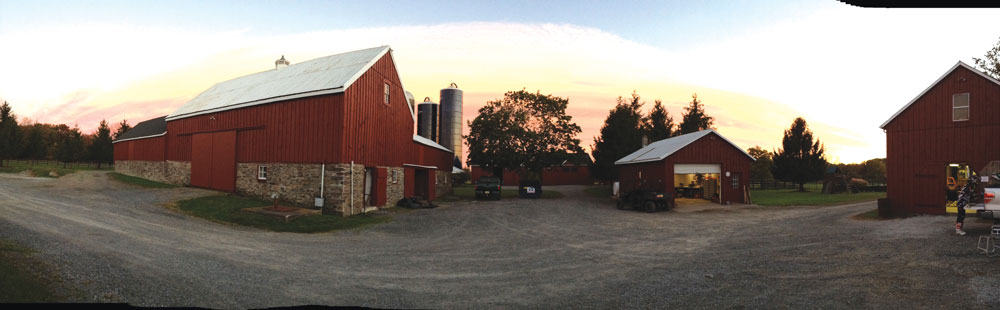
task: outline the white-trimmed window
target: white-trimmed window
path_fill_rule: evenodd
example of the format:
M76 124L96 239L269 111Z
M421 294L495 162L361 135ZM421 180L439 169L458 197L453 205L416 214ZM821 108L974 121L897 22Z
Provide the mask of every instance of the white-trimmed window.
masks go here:
M267 166L265 165L259 165L258 168L257 175L257 179L260 180L267 180Z
M953 94L953 121L965 121L969 120L970 116L970 94L968 93Z
M390 102L390 87L388 83L384 83L384 102L385 104L389 104Z
M391 181L393 184L397 184L398 182L398 170L391 170Z

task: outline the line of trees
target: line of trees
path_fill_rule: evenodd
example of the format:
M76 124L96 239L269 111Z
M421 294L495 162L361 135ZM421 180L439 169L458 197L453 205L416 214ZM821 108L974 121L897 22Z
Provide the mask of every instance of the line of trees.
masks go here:
M692 95L692 100L684 109L680 124L676 124L659 99L655 100L654 105L647 115L642 115L641 108L645 103L637 93L633 93L629 99L618 97L616 106L610 110L598 137L595 137L592 152L594 163L592 173L596 179L607 182L617 179L617 170L614 165L615 161L641 148L644 136L649 143L680 135L713 128L714 118L705 113L704 106L698 99L696 94Z
M51 124L26 122L19 124L16 115L9 104L5 101L0 107L0 166L4 166L4 161L14 159L37 160L57 160L64 163L83 161L95 162L99 165L113 162L113 150L112 141L132 127L124 119L113 134L106 120L102 120L95 132L90 134L82 134L77 126L71 127L64 124Z

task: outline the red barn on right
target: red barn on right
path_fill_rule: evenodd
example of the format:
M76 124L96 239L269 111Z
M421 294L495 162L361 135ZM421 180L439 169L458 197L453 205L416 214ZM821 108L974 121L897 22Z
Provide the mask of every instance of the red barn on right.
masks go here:
M894 213L945 214L948 203L957 197L957 192L973 172L980 176L992 161L1000 161L1000 81L960 61L880 126L886 133L887 157L887 196L890 207Z

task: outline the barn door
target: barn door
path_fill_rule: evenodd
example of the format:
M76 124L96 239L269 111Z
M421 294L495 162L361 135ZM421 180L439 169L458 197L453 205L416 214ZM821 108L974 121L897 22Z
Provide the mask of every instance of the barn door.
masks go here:
M205 134L196 134L192 136L191 172L191 185L196 187L211 188L212 184L212 154L213 138L210 132Z
M223 132L213 133L212 164L212 184L211 188L227 192L233 192L235 189L235 178L236 160L235 156L236 136L236 131Z
M208 188L232 193L235 189L235 152L236 136L235 131L223 132L198 134L192 135L191 174L191 185L197 187Z
M375 200L373 195L374 191L373 185L374 185L374 168L365 168L364 190L363 191L365 203L369 205L375 205Z

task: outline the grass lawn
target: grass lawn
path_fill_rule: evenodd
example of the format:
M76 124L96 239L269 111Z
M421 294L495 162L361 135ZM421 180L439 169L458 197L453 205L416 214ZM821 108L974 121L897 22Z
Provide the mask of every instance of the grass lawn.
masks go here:
M37 162L33 165L28 161L19 161L4 161L4 166L0 168L0 173L19 173L23 171L29 170L33 176L42 177L60 177L80 170L112 170L112 166L107 165L99 169L95 167L90 167L72 163L68 164L65 169L61 163L42 161ZM55 176L50 173L54 172Z
M0 239L0 303L59 302L62 298L57 295L58 289L51 284L56 275L43 263L33 257L34 250L6 240Z
M591 186L583 190L588 195L595 198L601 198L610 199L612 194L612 187L609 185L594 185L596 186Z
M120 174L121 173L112 172L108 173L109 177L117 181L125 183L139 186L147 188L170 188L177 187L174 185L157 182L137 177Z
M751 190L751 199L754 204L765 206L782 206L805 205L832 205L865 201L871 201L885 197L885 192L864 192L853 194L848 193L836 194L821 194L822 184L806 184L805 188L808 192L799 192L795 189L767 190Z
M367 214L344 217L333 215L311 215L303 216L287 222L276 217L242 211L241 209L247 208L269 206L270 202L257 199L232 195L216 195L185 200L177 202L177 208L188 214L217 222L248 226L278 232L316 233L337 230L357 228L369 225L387 222L392 218L385 215L371 215Z
M453 186L453 193L438 198L438 201L446 202L450 202L466 200L475 200L475 185L465 184L462 185ZM564 197L565 195L560 192L543 188L542 193L542 199L555 199ZM509 189L505 188L501 190L501 199L514 199L518 198L518 189Z

